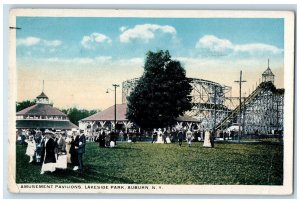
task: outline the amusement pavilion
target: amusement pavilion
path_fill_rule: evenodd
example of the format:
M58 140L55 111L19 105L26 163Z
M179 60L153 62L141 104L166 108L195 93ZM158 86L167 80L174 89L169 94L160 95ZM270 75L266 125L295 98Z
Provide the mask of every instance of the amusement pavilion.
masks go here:
M192 87L192 109L177 119L176 127L195 128L202 130L212 129L217 130L225 130L238 124L242 130L242 135L253 134L283 134L283 115L284 89L277 89L274 84L275 77L269 66L262 74L262 78L256 88L246 97L231 97L232 88L212 81L196 78L192 78L190 83ZM42 92L36 99L36 104L20 111L16 113L16 129L44 129L67 130L78 129L78 127L69 121L67 115L52 106L49 102L49 98ZM122 104L116 104L104 110L79 121L79 128L85 130L87 134L91 133L100 128L123 130L127 132L132 129L140 130L131 122L126 118L127 104L127 98L134 89L139 78L136 78L122 82Z
M49 99L43 91L39 96L36 97L36 104L22 110L16 113L16 127L18 130L25 129L47 129L64 130L68 130L77 129L78 127L70 121L66 114L65 114L56 108L55 109L51 103L50 105Z

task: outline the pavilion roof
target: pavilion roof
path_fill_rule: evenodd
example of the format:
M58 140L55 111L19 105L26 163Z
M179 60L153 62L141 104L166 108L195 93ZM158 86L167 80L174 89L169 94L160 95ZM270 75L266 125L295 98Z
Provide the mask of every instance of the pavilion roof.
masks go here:
M66 114L65 114L56 108L51 106L50 104L43 104L39 103L24 109L18 112L17 111L17 115L21 115L38 116L66 116Z
M39 96L36 97L38 98L48 98L43 91Z
M82 121L114 121L115 117L114 116L114 107L115 107L114 105L102 111L92 115L88 117L81 120ZM116 107L116 120L119 121L125 121L129 120L126 118L127 105L125 104L117 104Z
M114 105L102 111L92 115L88 117L81 120L82 121L114 121ZM128 119L126 118L127 106L126 104L117 104L116 107L117 111L116 116L116 120L119 121L127 121ZM180 116L175 120L182 122L200 122L200 121L190 116L186 115L182 116Z

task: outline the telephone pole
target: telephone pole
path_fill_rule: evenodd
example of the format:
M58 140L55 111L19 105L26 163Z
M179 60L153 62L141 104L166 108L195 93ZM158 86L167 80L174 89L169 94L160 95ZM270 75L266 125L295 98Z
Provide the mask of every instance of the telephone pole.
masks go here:
M116 124L117 126L116 119L116 88L120 86L116 84L112 84L113 87L114 85L115 98L114 113L114 124L115 124L114 129L115 137L116 135Z
M114 132L116 136L116 126L117 124L116 119L117 121L116 116L116 111L117 113L116 105L116 88L120 86L116 84L112 84L112 85L114 88L114 90L109 88L107 89L106 93L109 93L109 89L110 91L114 91L115 93L114 98L115 96L114 101Z
M240 143L241 133L241 122L242 110L241 106L242 104L241 100L242 88L242 83L247 81L242 80L242 71L240 71L240 79L237 81L233 81L239 83L239 126L238 139L238 143Z

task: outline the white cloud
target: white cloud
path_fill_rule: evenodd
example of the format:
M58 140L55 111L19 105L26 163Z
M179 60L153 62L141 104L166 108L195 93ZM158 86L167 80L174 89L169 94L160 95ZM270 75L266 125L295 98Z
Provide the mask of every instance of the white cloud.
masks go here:
M95 44L106 43L111 44L112 42L112 41L109 37L105 35L100 33L95 33L95 32L87 36L83 36L82 41L81 39L81 44L84 48L91 49L95 48Z
M33 46L39 44L41 41L41 39L36 37L29 37L25 38L17 39L17 46Z
M49 41L47 40L43 40L43 44L50 47L57 47L61 45L62 43L62 41L58 40Z
M32 36L30 37L17 39L17 46L26 46L28 47L40 45L39 46L53 47L57 47L61 45L62 45L62 41L58 40L46 40L36 37L32 37Z
M97 56L99 57L95 57L95 60L99 62L106 62L112 60L112 57L110 56Z
M211 35L206 35L199 39L199 40L196 44L196 48L206 48L212 51L216 52L223 51L227 49L231 49L233 48L233 44L228 40L226 39L222 39L215 37L217 36Z
M205 53L211 55L219 55L240 54L249 54L251 55L268 53L275 54L279 54L283 52L283 50L275 46L267 44L259 43L239 44L235 44L230 41L231 40L226 39L222 39L217 37L213 35L205 35L199 39L195 46L197 49L202 50L204 54Z
M234 47L234 51L239 52L248 52L253 54L257 52L270 52L274 54L278 54L282 52L283 52L283 50L271 45L259 43L253 43L253 44L235 45Z
M135 58L131 58L129 61L133 63L142 64L144 63L144 58L141 58L137 57Z
M68 58L60 58L54 57L46 59L40 59L41 61L52 62L64 64L97 64L106 63L110 63L112 58L111 56L99 56L97 57L82 57Z
M167 25L161 26L163 25L151 24L144 24L140 25L136 25L135 27L128 29L123 30L120 36L120 42L124 43L128 43L133 40L138 39L140 39L147 43L148 42L152 39L154 39L156 34L159 32L163 33L164 34L170 34L174 39L176 36L176 30L174 27Z

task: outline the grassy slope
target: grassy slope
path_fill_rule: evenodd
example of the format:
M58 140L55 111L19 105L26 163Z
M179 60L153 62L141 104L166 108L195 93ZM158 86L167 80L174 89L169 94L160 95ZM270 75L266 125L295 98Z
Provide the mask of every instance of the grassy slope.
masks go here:
M17 146L17 183L121 183L154 184L235 184L280 185L283 181L283 145L261 144L233 144L219 143L212 149L202 147L202 143L194 143L191 148L187 147L186 142L182 148L175 144L128 143L119 143L117 148L99 148L96 143L88 143L86 150L87 152L84 157L85 171L83 175L79 175L78 172L71 171L71 166L66 170L59 170L53 173L47 173L40 175L40 165L28 163L29 158L25 155L26 147Z

